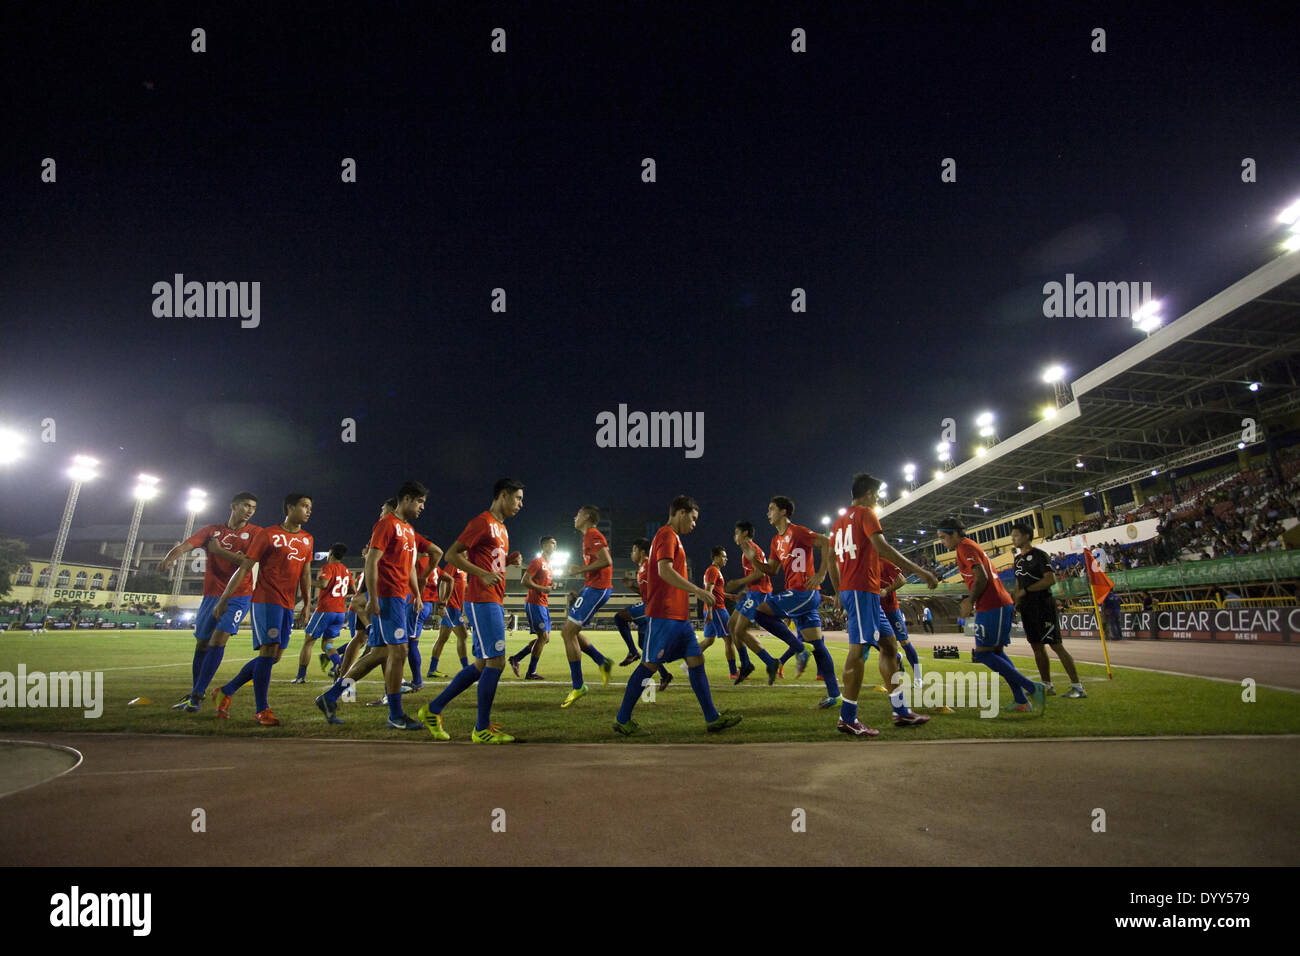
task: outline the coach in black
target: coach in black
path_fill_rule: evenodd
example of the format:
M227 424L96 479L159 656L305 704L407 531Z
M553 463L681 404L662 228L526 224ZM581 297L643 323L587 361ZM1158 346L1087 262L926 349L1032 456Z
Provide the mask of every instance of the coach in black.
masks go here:
M1055 578L1047 554L1040 549L1032 547L1033 527L1026 521L1018 521L1012 527L1012 543L1019 553L1015 561L1015 589L1013 597L1048 695L1054 694L1050 676L1050 662L1045 648L1050 645L1063 665L1071 682L1070 690L1063 696L1072 700L1087 697L1079 678L1073 659L1064 647L1059 630L1059 619L1055 601L1051 591Z

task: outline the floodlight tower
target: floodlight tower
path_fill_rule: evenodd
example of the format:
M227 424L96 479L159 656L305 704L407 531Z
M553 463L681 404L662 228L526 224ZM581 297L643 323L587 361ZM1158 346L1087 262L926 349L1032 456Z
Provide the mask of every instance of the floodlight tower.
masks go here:
M197 514L205 509L207 504L207 495L205 491L193 487L189 491L186 506L188 514L183 540L188 540L192 533ZM179 594L182 582L184 558L176 562L173 569L174 573L171 596L171 606L179 607Z
M1055 401L1057 409L1071 402L1070 386L1066 381L1066 369L1058 364L1053 364L1043 371L1041 379L1045 384L1053 385L1055 392Z
M52 554L47 582L43 595L43 603L48 606L52 600L56 581L72 518L82 483L92 480L98 476L97 469L98 461L92 457L81 455L76 455L67 473L72 482Z
M113 604L115 609L120 608L126 585L126 580L145 502L157 496L159 478L141 473L137 478L137 484L133 491L136 503L128 534Z

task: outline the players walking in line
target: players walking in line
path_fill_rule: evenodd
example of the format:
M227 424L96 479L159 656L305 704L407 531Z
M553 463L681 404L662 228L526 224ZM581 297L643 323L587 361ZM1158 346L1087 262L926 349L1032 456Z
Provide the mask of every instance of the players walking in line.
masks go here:
M526 657L531 656L525 679L532 680L544 679L535 672L543 650L548 642L551 624L549 612L549 591L555 587L550 560L556 549L557 543L553 536L543 536L539 543L541 554L532 561L522 576L523 583L528 588L525 600L525 608L529 633L535 635L523 649L508 659L515 677L519 676L519 663Z
M1056 581L1046 552L1032 546L1034 528L1030 522L1021 520L1012 526L1012 543L1019 553L1015 561L1016 588L1012 596L1020 615L1027 639L1033 651L1041 679L1048 695L1055 695L1050 674L1050 662L1046 649L1049 645L1059 658L1071 682L1070 690L1063 696L1070 699L1079 699L1087 696L1078 675L1072 656L1064 647L1059 630L1059 619L1052 589Z
M238 632L240 623L248 614L254 582L246 577L236 594L231 595L222 615L214 615L214 610L229 581L236 571L242 557L261 528L249 523L257 508L257 498L251 492L239 492L230 502L230 514L225 524L206 526L170 550L157 567L162 574L178 559L196 548L207 548L204 577L203 596L194 624L196 643L192 666L192 691L175 704L171 709L197 712L211 680L221 664L227 640Z
M729 629L741 658L741 666L734 683L742 683L755 669L749 660L746 645L737 635L741 618L741 608L747 598L752 598L761 605L772 593L770 576L755 567L748 554L751 549L759 561L766 561L766 556L761 548L753 539L753 524L747 521L738 521L734 526L733 539L741 549L742 578L727 583L726 590L738 594L737 605L729 620ZM756 611L755 622L787 644L787 650L777 662L776 675L783 677L783 665L792 656L798 656L800 675L807 658L802 642L780 619L761 611ZM758 655L766 667L773 660L751 634L750 645L758 645Z
M962 619L969 615L968 604L973 608L975 620L975 647L972 659L989 667L1003 677L1011 687L1016 704L1004 709L1020 712L1045 711L1045 687L1021 674L1006 655L1004 648L1009 645L1014 604L994 572L987 556L973 539L966 536L960 518L951 515L941 522L938 532L942 545L955 552L959 572L970 593L963 601Z
M447 679L449 675L438 670L438 663L443 649L450 635L454 632L456 636L456 646L461 670L469 666L467 647L469 638L464 619L464 602L467 584L467 573L448 563L440 572L441 579L449 582L439 626L439 634L429 661L427 679Z
M740 722L742 715L716 711L712 701L701 652L689 619L689 601L693 596L712 604L712 595L686 578L686 557L680 536L692 532L698 520L698 506L690 496L680 495L671 502L668 523L659 529L650 547L647 577L647 634L642 660L630 676L614 727L615 732L628 737L641 730L632 717L632 712L647 682L653 678L654 666L685 658L690 682L700 704L708 732L721 731Z
M770 552L773 561L759 559L752 541L745 550L756 570L769 575L782 571L786 588L782 593L769 595L760 603L751 596L741 606L742 620L737 622L737 638L756 651L761 649L748 631L760 612L793 620L803 642L812 644L814 656L825 679L827 696L816 706L826 710L841 703L834 664L825 646L818 609L821 601L820 587L828 572L830 561L830 538L790 521L796 505L787 496L775 496L769 503L767 517L777 532L772 540ZM775 680L778 664L774 661L767 664L769 684ZM822 552L821 568L815 571L814 547Z
M276 727L281 723L269 709L268 693L271 671L288 647L295 622L295 590L301 595L304 617L310 606L310 563L313 552L313 537L301 529L311 515L312 499L304 493L290 493L284 500L285 517L280 525L262 529L248 548L218 601L213 613L219 618L226 612L231 596L237 593L254 565L259 567L257 583L252 594L250 613L256 654L229 683L212 692L218 701L217 718L228 718L233 693L251 680L254 687L257 724Z
M515 738L490 723L491 708L505 662L505 623L503 609L506 567L510 563L522 564L519 552L510 552L505 520L519 513L523 505L523 484L516 479L502 478L494 485L492 507L471 520L447 552L446 563L469 574L466 609L472 623L474 663L460 671L438 698L420 708L417 716L435 739L449 740L441 715L446 706L472 684L478 683L477 719L471 740L476 743L510 744Z
M570 668L572 689L561 704L563 708L569 707L588 691L583 679L581 655L587 653L599 667L603 684L608 685L613 662L602 655L581 633L581 628L594 620L596 613L610 598L612 581L612 560L605 537L596 527L599 517L599 509L589 505L580 508L574 519L574 527L583 533L582 551L583 565L574 565L569 570L570 575L585 574L584 587L570 608L561 631ZM636 650L628 641L629 654L634 654Z
M442 556L442 550L437 547L435 551L420 556L416 563L416 580L421 589L418 598L412 600L408 613L408 659L412 676L409 685L403 684L403 693L415 693L423 688L422 662L419 647L419 640L426 621L433 615L441 613L441 602L439 598L440 573L438 563Z
M707 603L703 642L699 642L701 654L707 650L719 636L724 639L724 649L730 675L734 680L737 676L737 669L733 638L729 625L730 615L726 607L725 581L722 572L728 561L726 549L722 547L714 547L711 551L711 562L704 572L704 586L713 599ZM747 652L742 659L742 663L748 663Z
M901 670L897 644L892 626L881 606L881 560L889 560L910 573L918 574L932 588L938 587L935 576L909 561L887 543L874 511L881 480L861 472L853 477L851 507L832 524L830 536L836 557L829 570L845 614L850 646L844 669L844 693L837 730L856 737L875 737L878 733L858 719L858 701L865 669L865 651L874 645L879 651L879 670L885 686L892 689L890 701L895 726L916 726L929 721L930 717L917 714L906 706L902 687L895 688L894 675ZM833 679L833 671L827 668L824 672L828 681Z
M406 481L398 491L393 513L383 515L372 530L364 578L370 583L366 612L370 619L367 641L368 651L328 690L315 701L330 723L341 723L336 714L337 701L348 685L354 683L376 666L383 665L389 713L388 727L400 730L418 730L421 725L403 712L401 703L403 674L407 655L409 602L423 591L415 573L416 554L433 554L438 548L413 529L411 524L424 510L429 490L418 481Z
M322 641L321 663L324 670L332 662L336 668L343 658L333 650L332 642L340 633L344 620L344 610L348 600L351 586L351 574L341 561L348 551L346 545L336 542L331 548L325 564L321 568L315 581L317 592L316 606L304 630L304 642L299 658L298 673L291 683L306 684L306 673L313 645L318 638Z

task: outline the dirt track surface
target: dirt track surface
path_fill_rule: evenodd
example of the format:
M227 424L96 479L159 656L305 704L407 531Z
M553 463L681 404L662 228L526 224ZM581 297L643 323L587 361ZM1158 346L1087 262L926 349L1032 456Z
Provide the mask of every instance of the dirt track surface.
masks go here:
M1115 865L1300 864L1292 810L1300 799L1300 737L1067 740L995 743L859 741L731 746L522 745L495 749L464 744L229 740L152 736L47 734L28 737L75 748L86 756L80 768L0 800L0 859L8 865L309 865L313 864L628 865ZM193 809L206 811L206 833L192 832ZM794 809L806 811L807 832L792 832ZM1106 811L1106 833L1092 832L1095 807ZM506 833L492 832L494 809L505 810Z
M1300 690L1300 644L1261 645L1174 641L1127 641L1107 643L1111 665L1137 667L1237 681L1250 676L1259 684ZM955 645L966 655L974 646L974 637L955 633L929 635L912 630L910 638L922 656L922 664L929 656L928 649L936 645ZM1099 640L1067 640L1066 649L1079 662L1105 664L1101 644ZM1023 638L1013 637L1010 649L1011 655L1030 656L1033 651ZM1054 653L1049 650L1053 677L1058 684L1066 680L1064 671ZM834 642L848 642L845 632L828 632L827 638Z

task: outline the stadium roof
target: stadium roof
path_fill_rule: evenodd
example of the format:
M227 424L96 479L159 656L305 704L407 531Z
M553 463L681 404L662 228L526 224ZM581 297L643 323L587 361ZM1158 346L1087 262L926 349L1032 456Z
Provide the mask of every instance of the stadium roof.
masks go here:
M1202 461L1234 449L1242 438L1243 418L1254 418L1262 441L1264 421L1300 408L1300 252L1277 258L1072 383L1073 400L1059 409L1056 418L1039 422L949 470L941 480L931 480L879 510L888 534L911 537L923 528L929 536L940 519L955 512L973 526L1041 507L1050 507L1146 477L1152 472ZM1258 391L1248 389L1251 382L1262 383Z

